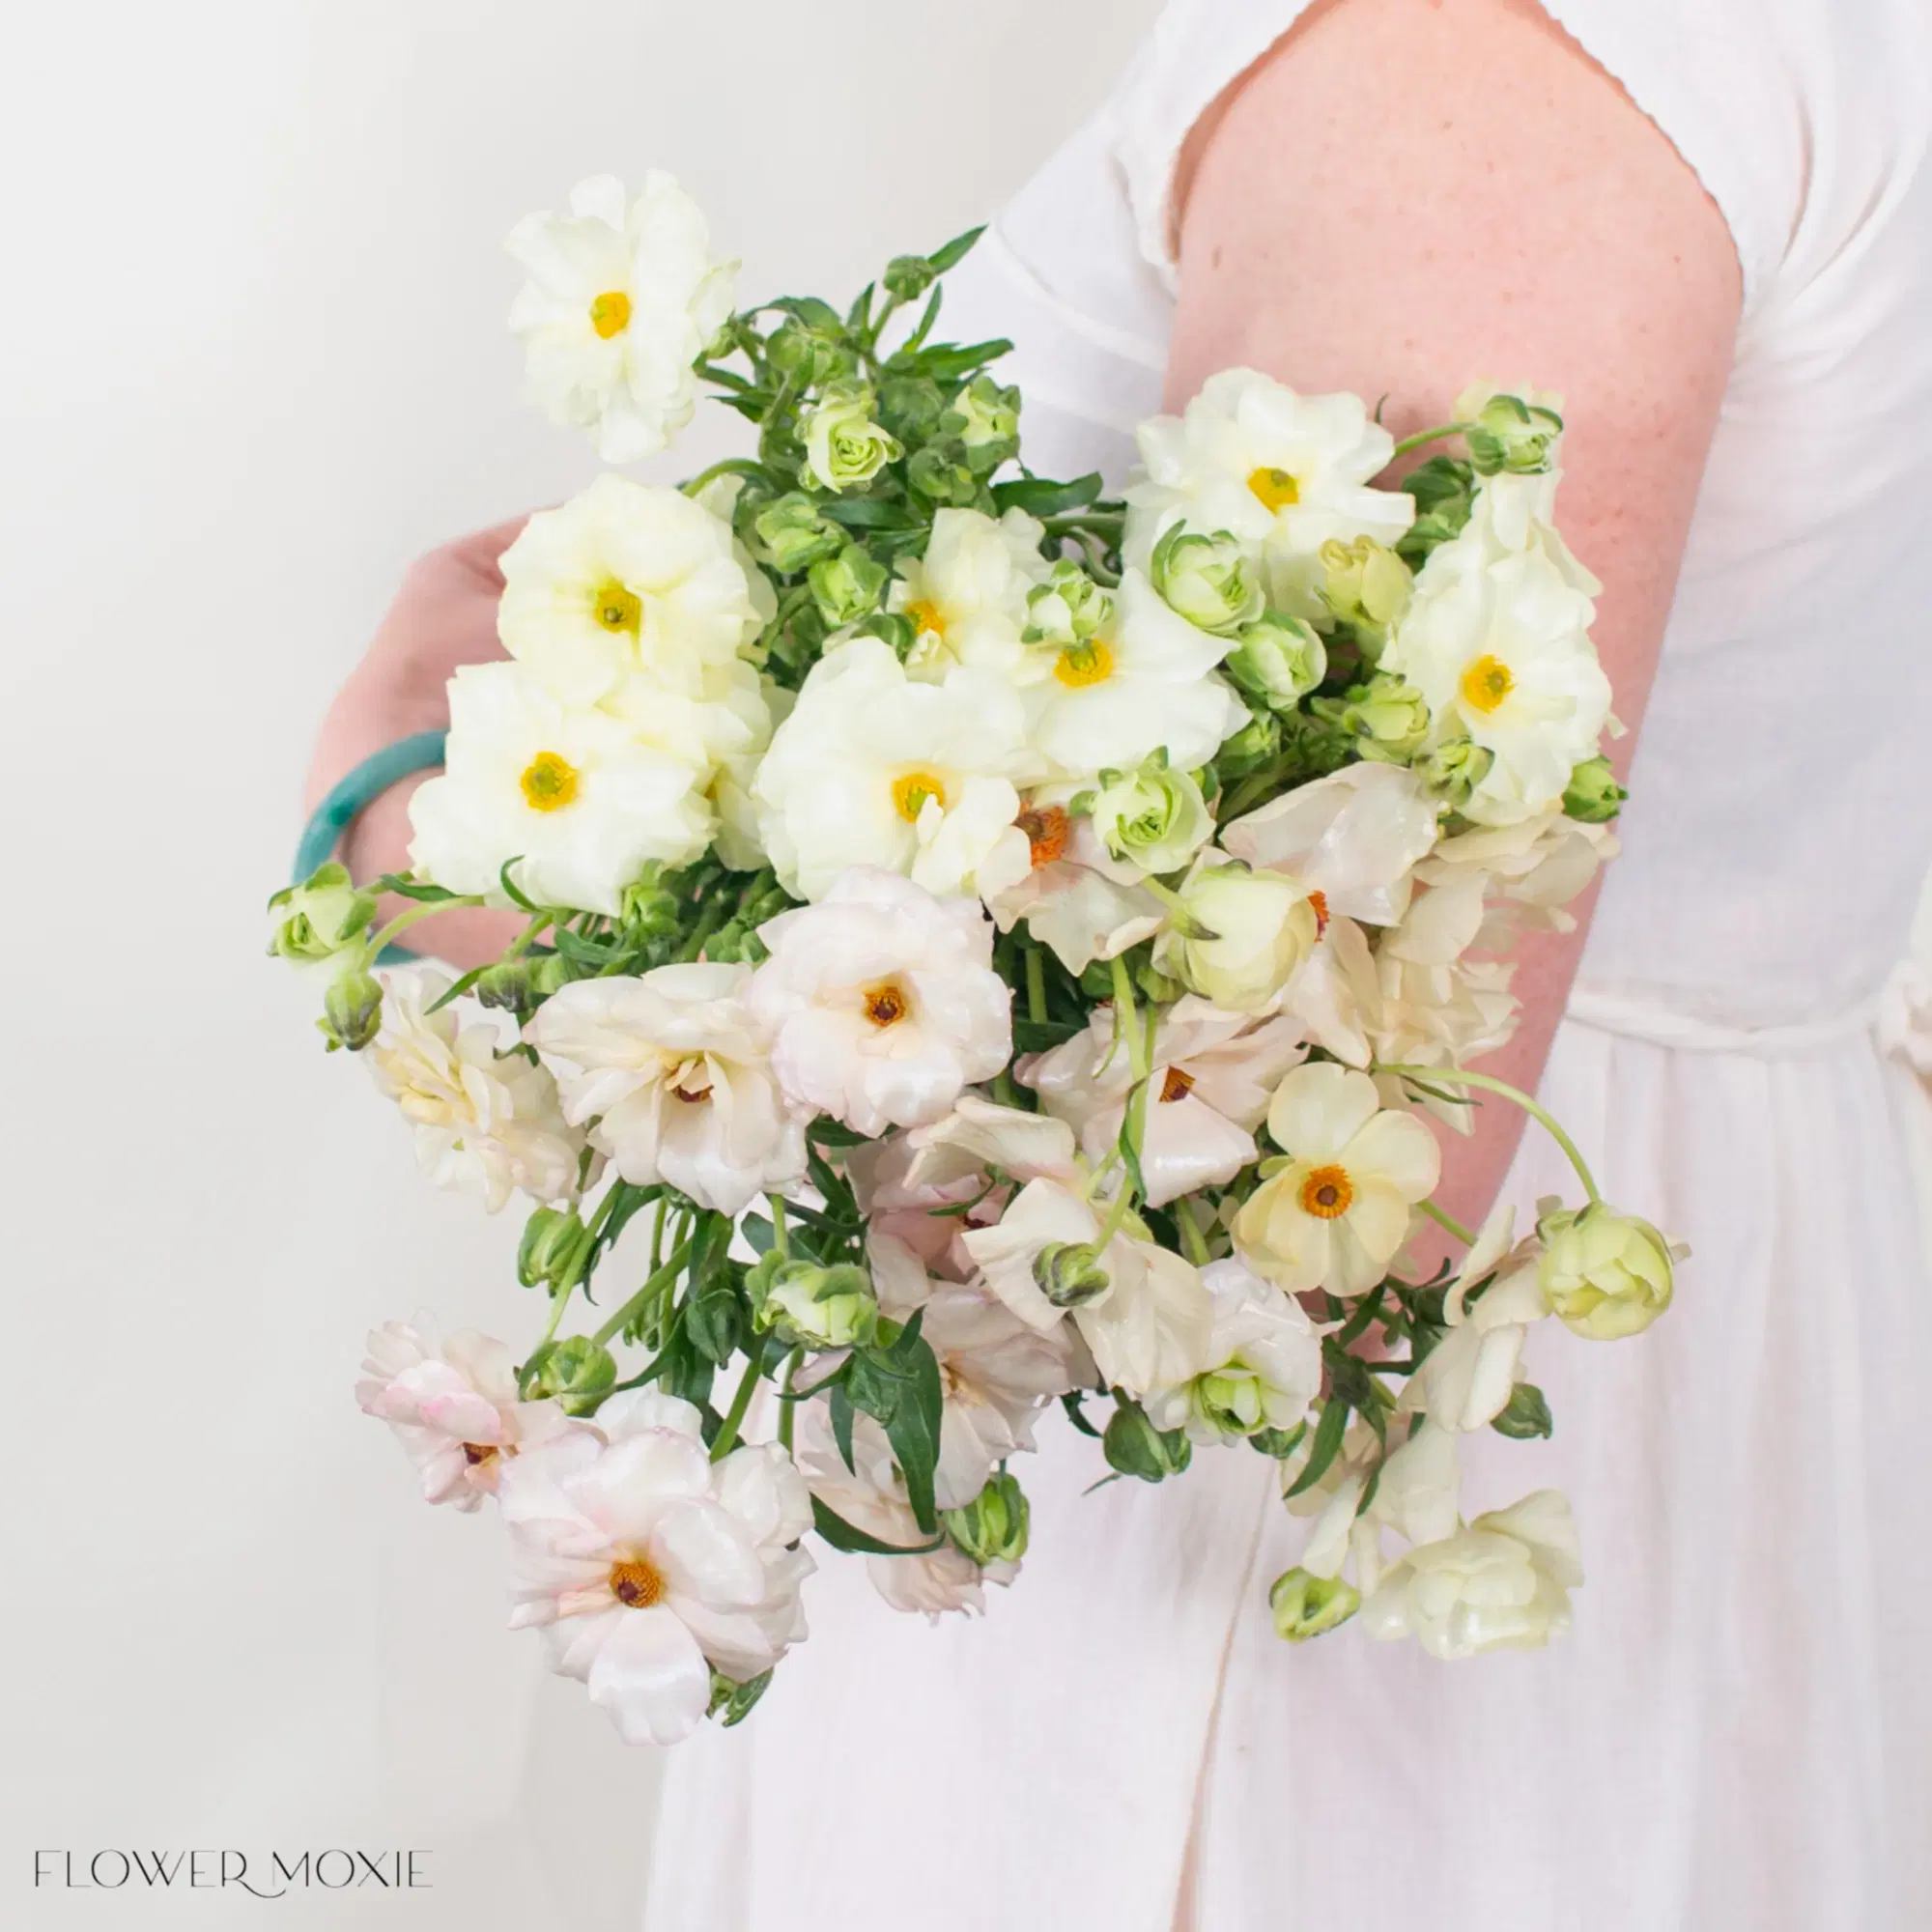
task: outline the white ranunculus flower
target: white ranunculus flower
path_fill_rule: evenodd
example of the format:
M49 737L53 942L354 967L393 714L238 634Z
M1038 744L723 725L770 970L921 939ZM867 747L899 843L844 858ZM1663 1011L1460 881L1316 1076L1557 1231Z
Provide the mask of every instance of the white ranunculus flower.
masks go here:
M962 664L988 670L1017 684L1046 675L1049 663L1021 640L1029 621L1028 593L1049 577L1050 567L1039 549L1045 531L1039 522L1015 507L996 520L975 509L942 508L935 513L924 556L901 560L888 607L911 619L918 635L906 667L914 678L936 679Z
M666 1181L706 1208L735 1216L762 1192L784 1191L804 1178L806 1117L784 1100L770 1063L770 1034L749 1009L750 966L684 962L657 968L641 976L574 980L551 996L529 1021L525 1035L557 1076L566 1119L587 1126L592 1144L610 1156L623 1179L639 1187Z
M708 675L734 664L741 646L761 630L757 592L727 523L678 490L607 473L558 508L534 513L499 560L505 583L498 612L498 633L508 654L529 667L557 696L571 703L597 703L636 672L645 673L653 687L693 698L705 696Z
M1160 536L1178 521L1202 533L1224 531L1259 548L1267 563L1272 603L1303 618L1321 618L1320 548L1324 542L1367 536L1392 544L1413 522L1414 500L1404 493L1367 487L1392 460L1394 441L1353 394L1304 396L1252 369L1233 368L1209 377L1179 417L1157 414L1135 432L1146 475L1128 489L1127 560L1144 565Z
M1541 1285L1550 1308L1574 1332L1588 1339L1620 1339L1641 1332L1668 1308L1673 1295L1674 1265L1690 1252L1647 1222L1620 1212L1604 1201L1593 1201L1580 1209L1565 1209L1556 1196L1539 1200L1537 1234L1545 1248L1540 1261Z
M1190 1379L1208 1367L1213 1305L1198 1270L1179 1256L1133 1233L1120 1232L1100 1245L1106 1203L1094 1206L1064 1182L1044 1178L1028 1181L994 1227L968 1229L960 1237L990 1289L1026 1324L1045 1334L1070 1319L1106 1382L1135 1395Z
M850 866L876 867L906 874L936 894L970 890L977 867L1015 820L1026 754L1024 713L1017 693L993 674L962 667L936 684L910 679L889 645L877 638L856 637L827 653L809 674L793 711L775 734L751 789L758 805L761 840L782 884L800 898L819 899Z
M454 1007L427 1010L453 982L435 969L419 968L384 974L383 1028L363 1055L382 1090L395 1100L414 1130L417 1159L436 1185L481 1194L490 1212L497 1211L517 1189L542 1202L560 1202L577 1194L583 1141L562 1117L554 1077L520 1055L498 1055L503 1037L492 1023L462 1025Z
M1221 843L1227 851L1256 869L1279 870L1293 875L1312 895L1320 895L1321 913L1385 926L1402 918L1410 896L1412 869L1436 844L1437 808L1414 774L1402 766L1364 760L1292 790L1222 829Z
M1417 579L1413 602L1383 653L1380 669L1403 677L1427 699L1437 738L1463 735L1492 755L1492 762L1461 810L1478 823L1506 824L1530 816L1561 799L1575 765L1593 755L1609 718L1610 690L1588 632L1595 611L1590 597L1567 581L1560 566L1541 550L1508 551L1496 542L1485 526L1474 521L1462 534L1435 550Z
M904 1183L918 1189L949 1185L965 1177L976 1177L982 1186L988 1169L1019 1181L1047 1177L1070 1181L1079 1173L1073 1133L1066 1123L1052 1117L993 1102L968 1091L947 1116L907 1135L909 1157L901 1173Z
M1179 891L1180 908L1154 944L1154 965L1213 1004L1242 1013L1270 1012L1320 937L1324 915L1300 882L1277 872L1254 872L1216 850L1204 851Z
M1324 1287L1341 1293L1360 1293L1378 1283L1406 1236L1413 1206L1431 1196L1440 1177L1439 1152L1430 1129L1406 1111L1381 1108L1375 1082L1365 1073L1324 1061L1291 1071L1276 1090L1268 1109L1268 1130L1287 1157L1264 1167L1264 1180L1240 1210L1234 1229L1237 1251L1257 1272L1293 1293Z
M1401 1406L1421 1409L1442 1430L1463 1434L1485 1427L1508 1406L1514 1391L1529 1326L1550 1311L1536 1269L1539 1245L1534 1239L1514 1243L1514 1207L1500 1203L1488 1217L1444 1303L1448 1329L1405 1387ZM1492 1274L1496 1277L1471 1306L1466 1301L1467 1292Z
M524 1402L518 1396L515 1360L505 1344L472 1330L455 1331L440 1344L425 1317L412 1324L392 1321L369 1332L355 1399L365 1412L388 1423L420 1474L425 1500L433 1504L450 1503L460 1511L473 1511L486 1495L495 1495L507 1462L527 1447L573 1427L554 1401Z
M1313 1518L1299 1560L1299 1567L1327 1581L1337 1578L1350 1559L1354 1559L1359 1586L1366 1591L1378 1579L1381 1560L1380 1523L1364 1516L1361 1505L1369 1480L1383 1460L1383 1442L1372 1428L1357 1417L1350 1422L1338 1454L1316 1484L1295 1495L1287 1493L1305 1469L1315 1442L1313 1428L1279 1467L1284 1505L1291 1515Z
M1516 967L1512 961L1463 958L1443 966L1418 966L1384 951L1375 963L1379 988L1372 1010L1366 1016L1373 1058L1387 1064L1459 1068L1505 1044L1515 1033L1521 1004L1509 989ZM1461 1133L1472 1130L1475 1113L1465 1094L1442 1088L1416 1097L1425 1110ZM1399 1105L1405 1098L1401 1075L1378 1075L1386 1101Z
M1256 1020L1187 995L1161 1015L1151 1050L1150 1094L1139 1155L1150 1207L1159 1207L1208 1185L1226 1183L1258 1155L1253 1134L1282 1075L1307 1056L1301 1027L1290 1018ZM1049 1051L1020 1062L1016 1078L1038 1093L1044 1109L1073 1126L1089 1162L1103 1163L1117 1142L1134 1083L1128 1056L1115 1038L1113 1006L1095 1008L1085 1031Z
M1506 1510L1485 1514L1446 1537L1412 1548L1389 1569L1361 1609L1370 1635L1386 1640L1413 1634L1433 1656L1450 1661L1498 1647L1540 1647L1570 1627L1569 1591L1582 1582L1579 1546L1567 1499L1554 1491L1539 1491Z
M571 1433L520 1457L505 1472L497 1493L511 1540L516 1600L512 1628L541 1628L550 1668L583 1681L627 1743L674 1744L695 1731L710 1704L712 1667L741 1684L769 1670L806 1632L799 1586L816 1566L798 1542L812 1522L808 1488L788 1456L774 1443L740 1447L714 1465L707 1454L696 1406L650 1388L612 1396L599 1411L596 1429Z
M1161 1430L1184 1429L1196 1442L1211 1443L1253 1435L1264 1428L1288 1430L1302 1422L1321 1389L1322 1371L1321 1335L1297 1301L1254 1276L1239 1261L1230 1257L1203 1267L1200 1276L1212 1300L1213 1315L1208 1353L1214 1366L1187 1382L1151 1392L1145 1403L1149 1417Z
M1115 857L1100 839L1091 815L1070 812L1069 800L1090 786L1076 781L1036 788L1025 797L1014 821L978 866L976 880L980 895L1003 933L1025 921L1031 937L1053 952L1071 974L1079 975L1095 959L1112 959L1158 930L1166 914L1159 898L1143 888L1144 871Z
M1193 769L1209 760L1225 739L1248 722L1248 712L1232 687L1214 670L1232 641L1198 629L1170 609L1139 571L1129 570L1114 597L1108 621L1094 636L1037 652L1047 672L1025 689L1033 747L1061 775L1078 777L1105 770L1135 770L1158 751L1177 768Z
M923 1613L932 1619L949 1612L984 1613L983 1583L1009 1585L1021 1565L1005 1560L981 1567L949 1542L925 1550L932 1539L920 1528L883 1430L870 1415L856 1415L852 1436L853 1467L846 1467L822 1403L807 1404L799 1425L799 1463L812 1493L848 1523L876 1540L920 1554L866 1556L868 1577L879 1595L895 1610Z
M714 820L702 791L704 769L643 743L624 721L605 711L560 704L519 664L464 665L449 681L450 726L443 774L420 787L411 798L411 863L418 874L456 893L486 895L493 903L509 904L498 876L509 861L518 889L538 903L610 915L619 913L623 891L651 860L677 867L697 859L710 842Z
M774 1037L772 1063L782 1092L795 1106L828 1114L865 1135L935 1122L952 1109L966 1087L999 1073L1011 1051L1010 992L991 967L993 928L976 900L941 900L895 873L860 867L842 873L818 904L784 912L758 929L771 955L753 976L746 1000L751 1012Z
M505 243L528 278L511 309L510 326L525 340L528 387L554 422L590 429L602 461L627 464L663 450L695 412L696 391L692 365L732 313L737 264L715 258L703 213L669 174L652 169L635 200L612 176L589 178L572 191L568 215L532 214L517 224Z

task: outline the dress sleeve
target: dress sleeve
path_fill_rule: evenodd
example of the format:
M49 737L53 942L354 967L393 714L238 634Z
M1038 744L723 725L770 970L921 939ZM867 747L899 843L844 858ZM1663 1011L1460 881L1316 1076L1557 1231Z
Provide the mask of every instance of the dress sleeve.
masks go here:
M1662 131L1699 179L1728 224L1741 262L1746 318L1827 272L1916 173L1926 143L1932 77L1932 18L1918 0L1543 0L1548 14ZM1141 253L1172 289L1175 284L1171 199L1178 158L1188 132L1208 106L1293 25L1313 0L1172 0L1115 98L1111 119L1114 155L1123 174Z

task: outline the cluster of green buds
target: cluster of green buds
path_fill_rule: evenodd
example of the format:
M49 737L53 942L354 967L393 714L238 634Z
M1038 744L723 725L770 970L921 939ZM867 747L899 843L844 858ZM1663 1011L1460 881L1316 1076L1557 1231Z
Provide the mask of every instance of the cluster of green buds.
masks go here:
M1341 698L1316 698L1310 709L1352 736L1357 754L1364 759L1406 764L1421 750L1430 733L1431 714L1424 694L1399 676L1378 671L1365 682L1350 687Z
M1474 417L1461 426L1475 472L1485 477L1498 473L1532 474L1547 471L1565 423L1558 412L1512 394L1500 393L1491 396Z
M305 881L273 894L268 904L273 923L267 952L327 979L323 1016L316 1022L329 1050L358 1051L370 1043L380 1031L383 1001L382 987L370 970L369 931L377 910L376 897L355 888L347 867L331 859L316 868Z
M1003 1468L990 1477L976 1498L965 1507L942 1513L941 1521L947 1537L960 1551L981 1567L997 1563L1019 1563L1027 1551L1030 1529L1030 1505L1018 1482Z
M850 1264L825 1265L813 1261L787 1259L775 1249L766 1253L747 1273L746 1288L752 1304L753 1322L760 1331L774 1333L784 1345L821 1350L869 1345L879 1332L880 1313L870 1278L863 1267Z
M1464 736L1447 739L1415 762L1414 769L1435 795L1452 810L1462 810L1493 765L1494 753Z

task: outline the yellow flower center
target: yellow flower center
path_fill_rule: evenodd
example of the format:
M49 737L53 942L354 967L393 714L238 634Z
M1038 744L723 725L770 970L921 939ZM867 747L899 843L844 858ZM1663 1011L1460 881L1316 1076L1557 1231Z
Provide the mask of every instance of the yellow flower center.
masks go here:
M903 614L913 622L917 637L933 636L944 641L947 634L946 623L938 608L930 601L921 600L908 605Z
M1246 481L1251 492L1270 512L1295 505L1299 499L1298 481L1292 473L1277 468L1264 466L1253 470Z
M1318 1218L1330 1219L1343 1215L1353 1202L1354 1189L1347 1170L1337 1164L1313 1168L1304 1179L1299 1195L1299 1204L1305 1212Z
M1507 666L1493 656L1485 654L1468 665L1461 679L1461 696L1469 706L1487 715L1496 711L1513 689L1515 681Z
M545 751L537 753L522 775L520 783L524 798L531 810L543 812L554 811L570 806L578 796L581 773L555 753Z
M639 598L620 582L610 581L596 587L591 600L592 616L598 625L612 634L627 633L635 639L639 633L641 621L641 603Z
M1160 1103L1176 1102L1187 1096L1194 1089L1195 1079L1183 1069L1178 1066L1171 1066L1166 1071L1159 1095Z
M632 315L632 302L629 295L619 289L599 294L590 304L589 315L593 329L600 338L608 340L618 334L627 327Z
M862 1008L866 1017L875 1027L883 1030L900 1021L910 1009L910 1002L903 988L895 981L886 981L865 989L862 994Z
M908 823L916 823L927 799L936 800L943 810L948 802L943 781L929 772L916 770L902 775L893 781L892 791L895 809L899 816Z
M627 1607L647 1608L659 1604L666 1592L666 1580L654 1565L640 1558L630 1558L613 1563L609 1574L609 1585L613 1596Z
M1065 686L1073 689L1089 687L1107 680L1114 668L1114 657L1108 646L1096 638L1068 646L1061 651L1054 666L1053 675Z

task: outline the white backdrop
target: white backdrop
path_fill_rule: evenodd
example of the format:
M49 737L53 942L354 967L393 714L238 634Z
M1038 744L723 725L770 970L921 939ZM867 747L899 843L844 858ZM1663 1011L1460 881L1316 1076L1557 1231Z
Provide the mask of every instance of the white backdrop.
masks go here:
M893 251L933 245L991 209L1103 93L1155 0L749 0L700 7L661 0L47 0L10 20L0 97L6 300L0 306L0 618L8 947L4 1260L8 1293L7 1774L0 1924L270 1923L611 1929L626 1924L647 1851L656 1767L619 1745L578 1689L542 1677L534 1639L507 1634L495 1526L421 1507L398 1450L350 1399L361 1335L371 1321L431 1303L452 1322L528 1326L510 1270L517 1229L417 1180L403 1129L355 1065L324 1058L298 987L262 957L262 902L288 866L312 727L413 553L588 480L589 447L520 405L502 232L587 173L670 166L700 195L751 291L849 293ZM426 1848L430 1892L292 1897L32 1890L33 1852L127 1848ZM592 1763L605 1780L596 1806L555 1801L546 1767ZM721 424L690 436L672 472L717 453Z

